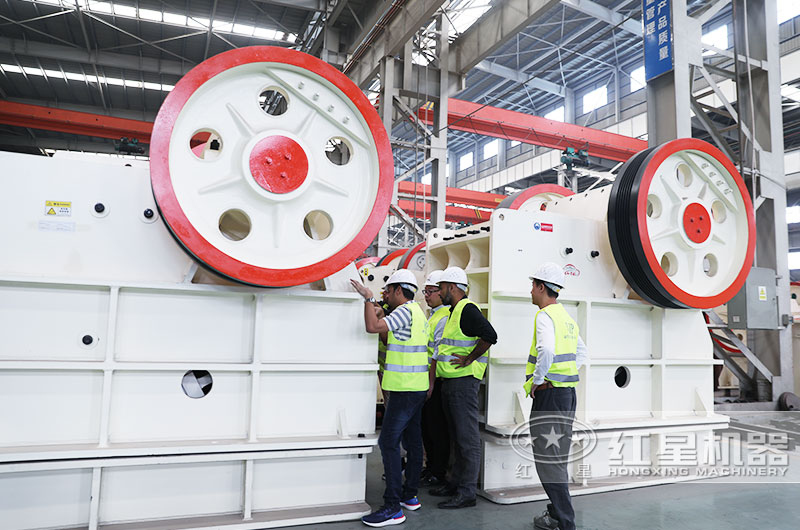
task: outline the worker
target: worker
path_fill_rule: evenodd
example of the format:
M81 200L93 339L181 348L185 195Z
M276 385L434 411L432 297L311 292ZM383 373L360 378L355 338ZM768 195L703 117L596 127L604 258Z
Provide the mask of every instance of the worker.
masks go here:
M413 301L418 288L417 281L413 273L403 268L393 273L389 278L384 289L384 299L392 313L380 320L375 310L375 301L372 291L357 281L351 280L353 287L365 299L364 316L367 333L387 333L387 349L381 386L388 398L378 443L381 450L386 484L383 507L361 519L363 523L372 527L400 524L406 520L403 509L416 510L422 506L417 497L423 461L423 450L421 432L421 415L429 387L429 363L427 350L428 334L427 319L419 304ZM407 453L407 462L405 470L405 484L402 483L401 454L401 441Z
M450 314L444 328L437 358L436 375L443 378L441 389L443 406L447 420L450 436L454 442L455 458L451 480L446 484L430 491L431 495L451 498L438 504L441 509L459 509L476 505L476 492L481 456L478 408L478 390L488 362L487 349L497 341L497 334L476 304L467 298L468 280L465 271L458 267L449 267L443 271L438 283L443 304L451 306Z
M450 454L450 439L441 399L442 378L435 378L436 368L436 360L445 325L450 312L450 306L442 303L438 281L443 271L437 270L430 273L426 280L423 292L427 304L432 311L428 321L429 328L428 353L431 364L429 375L431 380L428 399L423 407L422 416L422 434L426 457L426 466L422 473L421 486L444 486Z
M539 307L534 320L533 340L526 368L525 392L534 399L530 416L530 428L534 460L537 473L550 502L542 515L534 518L534 527L538 529L575 530L575 518L568 487L568 462L572 436L572 428L576 407L576 387L579 381L579 369L586 360L586 348L579 334L578 325L557 300L565 282L564 272L557 264L548 262L543 264L530 278L532 282L531 297L533 304Z

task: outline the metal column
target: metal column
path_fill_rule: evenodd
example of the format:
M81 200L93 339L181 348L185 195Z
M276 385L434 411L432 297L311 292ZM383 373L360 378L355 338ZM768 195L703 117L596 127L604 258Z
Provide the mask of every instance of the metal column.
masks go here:
M437 48L439 63L439 91L434 106L433 135L430 139L430 152L432 169L431 174L432 195L431 228L445 228L445 197L448 177L447 172L447 133L448 113L449 85L447 81L449 68L449 45L448 36L450 24L449 19L441 13L436 16Z

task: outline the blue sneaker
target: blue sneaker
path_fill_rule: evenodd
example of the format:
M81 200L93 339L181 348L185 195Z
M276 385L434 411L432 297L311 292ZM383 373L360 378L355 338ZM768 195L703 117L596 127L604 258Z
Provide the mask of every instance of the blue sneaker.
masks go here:
M417 510L421 508L421 504L418 498L415 496L407 500L400 502L400 505L405 508L413 511Z
M371 527L380 527L392 525L397 525L405 522L406 518L402 510L403 509L391 509L383 506L382 508L366 516L362 517L361 521L365 524Z

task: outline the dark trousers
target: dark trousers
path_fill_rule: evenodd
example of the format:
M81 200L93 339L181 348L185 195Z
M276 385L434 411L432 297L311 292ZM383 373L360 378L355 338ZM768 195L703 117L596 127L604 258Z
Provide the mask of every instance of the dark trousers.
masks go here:
M421 431L421 421L422 409L428 391L410 392L393 392L388 392L389 396L378 442L381 451L386 482L384 501L386 508L399 509L400 500L407 500L417 495L423 460L423 451ZM407 453L407 463L405 471L406 484L402 484L401 442Z
M480 440L478 410L478 392L480 384L479 380L470 375L464 377L443 379L442 388L442 402L451 438L454 442L455 458L450 484L457 489L457 493L467 498L475 498L480 464L481 451Z
M535 391L530 420L531 432L536 470L545 491L551 503L548 509L552 517L558 519L560 530L575 530L574 513L568 487L568 463L572 434L572 424L575 416L576 404L576 393L573 387L557 387Z
M442 379L436 379L431 397L425 404L422 410L422 435L426 456L426 468L432 475L441 480L445 480L450 454L450 438L442 401Z

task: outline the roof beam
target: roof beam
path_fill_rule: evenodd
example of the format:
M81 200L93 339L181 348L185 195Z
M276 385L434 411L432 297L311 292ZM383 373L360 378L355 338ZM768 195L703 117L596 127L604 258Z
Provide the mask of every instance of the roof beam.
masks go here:
M617 161L626 161L633 155L647 147L647 142L642 140L591 128L551 120L523 113L450 98L448 104L448 128L492 137L503 138L560 150L569 146L587 150L590 156ZM428 124L432 123L432 112L423 108L418 112L422 122Z
M97 141L85 140L41 137L33 138L23 137L7 134L0 134L0 148L5 147L30 147L42 149L48 149L91 152L96 153L107 153L120 154L112 141Z
M256 2L264 4L270 4L276 6L298 9L317 12L326 10L326 4L325 0L253 0Z
M489 11L450 46L450 67L460 74L465 75L480 62L554 6L558 4L560 0L507 0L494 7Z
M501 65L487 60L484 60L475 65L475 69L490 73L496 76L522 84L524 84L532 88L540 90L562 97L566 97L566 88L562 85L538 78L530 76L524 73Z
M359 86L367 84L377 75L380 61L384 57L388 55L399 55L405 45L420 28L429 24L435 12L441 7L445 0L408 0L404 3L396 1L374 26L365 25L370 31L356 48L350 61L344 66L343 71Z
M0 51L7 52L16 55L20 55L86 64L113 67L162 74L169 74L177 76L184 76L194 65L171 60L161 60L153 58L99 51L90 52L82 49L33 41L0 37Z
M372 2L372 10L366 11L368 5L364 5L365 13L363 14L362 23L366 26L353 36L353 40L347 43L346 51L348 55L352 54L356 49L367 37L379 20L387 14L395 0L376 0Z
M618 12L608 8L589 0L560 0L562 4L580 12L589 15L606 22L612 26L616 26L633 34L641 36L643 31L641 21L633 19L628 19Z
M112 139L118 139L122 137L135 138L143 143L149 143L153 125L149 122L74 111L7 101L0 101L0 123L16 126L38 129L49 130L72 134Z

